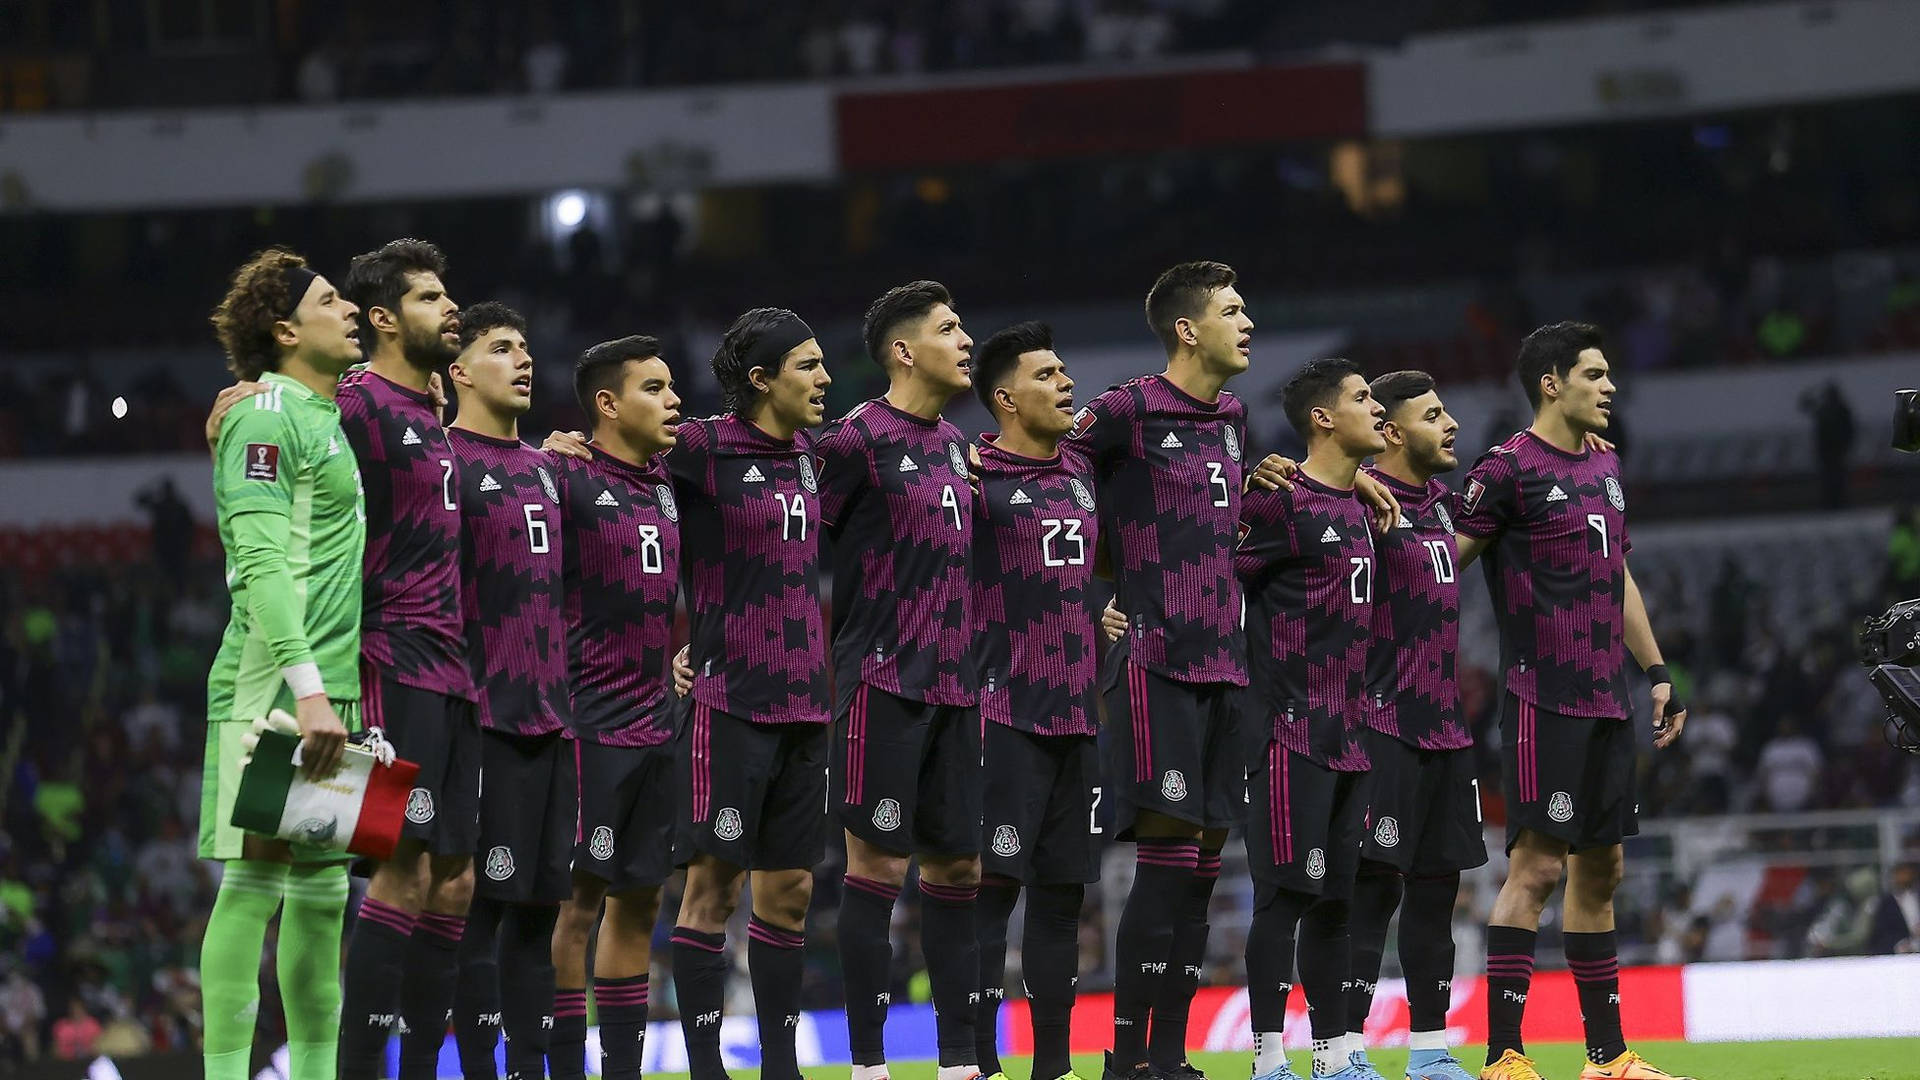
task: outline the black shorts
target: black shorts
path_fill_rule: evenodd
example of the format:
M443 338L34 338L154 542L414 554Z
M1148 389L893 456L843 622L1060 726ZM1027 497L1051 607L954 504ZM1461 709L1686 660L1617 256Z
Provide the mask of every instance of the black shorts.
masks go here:
M1106 773L1112 785L1117 840L1131 841L1138 812L1152 811L1204 828L1229 828L1247 818L1246 751L1240 725L1242 688L1224 683L1189 684L1173 680L1125 660L1106 691Z
M572 897L571 861L579 833L579 793L576 742L561 731L530 737L483 729L480 837L476 851L476 896L511 903L560 903Z
M577 741L580 813L579 840L572 853L573 872L600 879L613 894L660 886L675 868L674 836L677 813L674 746L634 747L613 746L591 741Z
M853 692L834 720L831 791L839 822L855 836L893 854L968 855L980 851L982 802L980 717L976 707L931 705L898 697L862 683Z
M1093 883L1099 879L1096 809L1101 792L1096 739L1093 735L1037 735L989 721L984 728L984 813L982 871L1030 885Z
M1276 740L1268 742L1263 763L1250 778L1251 809L1245 835L1251 873L1257 885L1336 899L1351 897L1368 803L1369 774L1365 772L1337 772L1314 764L1310 759L1288 751Z
M1638 833L1635 736L1631 720L1572 716L1542 710L1508 692L1501 717L1503 792L1506 804L1507 851L1511 851L1521 830L1530 830L1564 842L1574 851L1611 847Z
M399 758L416 763L420 769L407 801L402 837L422 841L433 855L465 855L474 852L479 830L479 798L481 767L480 731L474 702L405 685L388 674L363 661L361 668L363 725L381 728Z
M679 859L683 865L702 852L737 867L753 870L811 869L824 860L827 833L826 812L828 727L817 723L758 724L691 701L691 722L683 726L676 755L679 780Z
M1414 874L1443 874L1475 868L1487 862L1474 749L1424 750L1378 731L1368 731L1366 744L1372 767L1362 857Z

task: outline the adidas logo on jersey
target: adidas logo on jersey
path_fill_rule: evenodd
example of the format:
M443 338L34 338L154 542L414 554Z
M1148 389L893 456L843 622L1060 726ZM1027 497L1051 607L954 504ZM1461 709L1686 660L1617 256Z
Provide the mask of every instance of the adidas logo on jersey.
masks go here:
M1320 539L1322 543L1339 543L1342 539L1337 530L1330 526L1325 531Z
M1031 498L1025 493L1023 489L1016 489L1009 501L1009 505L1027 505L1031 504Z
M1160 447L1166 449L1174 449L1183 448L1183 444L1173 432L1169 432L1161 442Z
M483 492L499 491L501 487L500 483L488 473L484 475L479 485L479 490Z
M595 506L612 507L618 507L620 504L614 496L611 491L603 491L599 497L595 500Z
M898 471L902 473L918 471L918 466L909 455L903 455Z
M743 478L743 482L752 483L765 482L765 476L756 465L751 465Z
M402 445L407 446L419 445L422 441L415 429L410 426L405 429L402 440Z
M1569 498L1564 490L1558 485L1554 485L1546 496L1546 502L1565 501Z

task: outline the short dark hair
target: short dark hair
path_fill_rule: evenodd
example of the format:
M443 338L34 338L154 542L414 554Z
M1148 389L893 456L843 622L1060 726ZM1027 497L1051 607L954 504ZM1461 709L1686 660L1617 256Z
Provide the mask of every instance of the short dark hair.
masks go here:
M1391 420L1396 409L1406 402L1436 389L1436 382L1430 374L1417 370L1403 370L1380 375L1370 382L1371 395L1384 407L1386 419Z
M527 331L527 322L519 312L501 301L485 300L463 310L460 321L460 348L464 350L489 331L503 327L508 327L520 333L524 337Z
M351 261L340 292L359 308L358 320L368 348L373 344L370 310L377 306L395 312L408 289L408 275L418 273L432 273L442 278L446 276L447 264L442 251L432 242L409 237L392 240L375 250L357 255Z
M1584 322L1564 321L1537 328L1524 339L1519 350L1516 365L1517 374L1531 406L1537 410L1542 404L1541 379L1549 373L1564 379L1577 364L1579 354L1587 349L1599 349L1603 343L1603 336L1598 327Z
M991 399L993 391L1017 370L1019 357L1029 352L1054 349L1052 329L1044 322L1030 320L1014 324L994 333L975 352L973 358L975 392L990 414L993 410Z
M1283 408L1289 422L1301 439L1308 440L1313 430L1311 413L1314 408L1331 407L1337 401L1341 385L1349 375L1361 374L1356 362L1343 358L1323 358L1310 361L1286 383L1283 392Z
M258 252L233 273L227 293L209 317L227 360L228 370L241 380L256 380L265 371L278 370L280 346L274 336L274 325L303 298L290 297L286 271L307 266L305 258L285 249L271 248Z
M888 347L894 332L903 322L924 317L940 304L952 305L952 297L945 285L929 280L918 280L889 290L871 304L863 319L863 341L870 358L884 369Z
M1235 283L1238 275L1229 265L1215 261L1195 261L1178 264L1162 273L1147 294L1145 305L1147 322L1170 356L1180 342L1174 325L1181 319L1194 319L1204 313L1207 302L1214 293Z
M643 361L660 355L660 342L653 336L631 335L596 344L583 351L576 364L574 379L576 398L590 426L599 420L594 401L602 389L618 392L625 363L631 360Z
M711 367L723 394L723 405L731 413L744 416L755 401L757 393L749 377L754 364L750 362L755 347L766 333L789 320L798 320L798 316L787 308L761 307L748 310L737 317L724 334L711 361ZM777 368L770 376L779 374Z

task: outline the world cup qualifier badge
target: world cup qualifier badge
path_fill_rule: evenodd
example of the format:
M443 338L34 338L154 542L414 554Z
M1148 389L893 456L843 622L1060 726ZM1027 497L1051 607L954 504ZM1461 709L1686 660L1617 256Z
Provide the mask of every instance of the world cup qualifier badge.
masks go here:
M1547 810L1549 818L1558 823L1566 823L1572 819L1574 812L1570 795L1564 791L1556 791L1550 798Z
M1091 512L1095 509L1095 501L1089 489L1077 478L1069 478L1069 488L1075 501L1083 510Z
M1610 504L1618 511L1624 511L1624 495L1621 486L1616 478L1608 475L1604 480L1604 485Z
M1162 776L1161 793L1164 798L1171 802L1183 801L1187 794L1187 786L1182 772L1178 770L1169 770Z
M673 492L669 485L662 484L656 486L655 494L657 503L663 515L669 522L677 522L677 505L674 500Z
M1017 830L1012 824L1002 824L996 828L992 840L991 849L999 857L1011 857L1019 853L1021 846Z
M801 484L809 492L817 492L817 480L812 462L809 457L803 456L798 459L798 468Z
M491 847L484 864L484 871L489 879L496 881L504 881L512 877L515 871L514 859L510 848L503 845Z
M614 837L613 830L608 826L602 825L595 828L591 836L589 844L589 854L596 860L604 862L610 859L614 852Z
M872 818L874 826L881 831L889 832L897 830L902 825L902 815L901 808L897 800L890 798L883 798L875 808Z
M727 807L721 809L715 817L713 828L716 839L726 842L737 840L744 834L742 818L737 808Z

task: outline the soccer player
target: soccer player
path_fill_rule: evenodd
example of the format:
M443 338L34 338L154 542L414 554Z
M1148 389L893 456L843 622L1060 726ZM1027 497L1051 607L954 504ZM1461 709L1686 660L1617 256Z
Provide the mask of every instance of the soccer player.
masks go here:
M1597 328L1565 321L1539 328L1522 342L1516 369L1535 412L1532 426L1483 456L1468 477L1456 517L1461 565L1487 554L1486 575L1499 621L1506 694L1501 723L1509 869L1492 914L1488 935L1489 1045L1484 1080L1538 1080L1537 1069L1524 1053L1521 1030L1541 910L1565 872L1564 947L1575 977L1588 1046L1583 1080L1664 1080L1669 1076L1627 1049L1621 1027L1613 897L1623 871L1622 839L1637 832L1635 749L1623 651L1631 651L1650 681L1656 748L1678 739L1687 715L1676 695L1626 557L1630 548L1617 455L1584 445L1587 435L1607 430L1615 389Z
M417 239L398 239L353 259L343 289L360 309L360 328L371 344L369 364L342 377L339 398L342 428L361 465L372 523L365 558L361 675L365 723L382 730L399 755L422 769L409 796L402 836L391 859L373 868L345 962L340 1072L343 1080L369 1080L380 1075L394 1014L403 1021L400 1075L405 1080L434 1076L455 991L455 956L471 895L471 856L476 838L479 789L479 738L459 604L460 512L456 465L429 380L458 353L457 307L444 287L445 259L435 245Z
M560 495L552 458L518 439L518 419L530 407L533 369L521 316L501 303L487 302L467 308L460 319L462 350L448 372L459 403L449 434L459 476L462 523L461 599L470 667L478 675L483 778L474 901L459 952L462 981L498 980L508 1080L534 1080L544 1074L556 987L552 945L558 906L572 896L571 865L578 821L577 771L569 724ZM463 1068L492 1067L463 1053Z
M277 967L295 1080L332 1080L339 1034L339 955L348 885L346 867L336 854L244 832L230 824L250 725L276 707L295 714L302 734L303 763L313 777L334 772L359 705L361 573L366 517L357 463L341 431L335 397L338 379L360 356L355 308L296 254L274 248L257 254L237 270L211 320L234 376L263 383L263 391L240 402L221 426L215 450L215 494L233 609L209 678L209 719L198 855L223 862L219 891L205 930L200 961L205 1013L204 1066L211 1080L246 1080L259 1001L259 969L266 925L281 910Z
M644 1014L634 1023L632 1007L644 1004L661 885L674 869L674 784L675 701L666 691L680 555L679 512L662 456L676 439L681 404L655 338L632 336L594 345L581 355L574 372L575 394L593 429L591 459L558 459L565 526L563 565L572 716L579 774L579 840L572 853L572 896L562 907L551 945L556 983L550 1062L555 1080L580 1080L585 1074L587 941L599 923L594 969L601 1008L605 1074L633 1080L639 1076Z
M888 375L889 389L828 426L817 442L822 518L834 543L833 651L837 690L831 799L846 834L848 861L839 925L854 1080L886 1077L883 1034L888 1006L892 911L912 857L919 857L923 943L937 1019L939 1080L963 1080L977 1072L974 1026L979 970L974 911L980 875L981 764L969 604L972 501L964 435L940 414L951 399L971 387L971 344L944 285L918 281L891 289L869 307L862 330L868 354Z
M993 1077L1003 1076L996 1048L998 1013L1004 991L1008 921L1024 887L1027 901L1022 959L1034 1035L1033 1080L1076 1080L1069 1057L1069 1032L1078 964L1079 916L1086 884L1098 879L1095 803L1100 788L1094 687L1098 672L1089 591L1099 536L1092 470L1076 447L1061 447L1074 422L1073 382L1055 351L1050 327L1025 321L993 334L977 352L974 388L1000 429L981 438L974 497L973 602L978 634L974 654L984 726L984 852L978 918L982 998L975 1022L978 1066Z
M1446 1027L1454 959L1451 923L1462 871L1486 862L1471 736L1460 714L1455 668L1458 639L1459 592L1450 489L1436 477L1458 466L1453 446L1458 429L1426 372L1399 370L1372 380L1372 396L1384 411L1384 449L1368 471L1395 492L1403 511L1394 527L1375 539L1376 581L1367 669L1370 831L1364 837L1351 907L1351 986L1346 1031L1365 1071L1364 1027L1375 990L1389 922L1397 906L1401 910L1399 940L1411 1020L1409 1080L1471 1080L1448 1050Z
M1266 728L1252 773L1246 846L1255 884L1254 914L1246 942L1249 1006L1256 1047L1255 1080L1288 1080L1294 1076L1284 1056L1282 1039L1298 929L1298 960L1313 1025L1313 1076L1351 1080L1368 1074L1352 1061L1346 1033L1348 912L1367 804L1364 689L1374 590L1374 552L1368 515L1355 490L1360 462L1383 449L1380 408L1356 366L1346 359L1320 359L1306 364L1284 387L1284 408L1290 423L1309 448L1292 491L1249 492L1234 564L1248 595L1246 621L1252 681L1247 697L1248 722Z
M825 856L829 706L819 571L820 495L807 429L822 423L829 376L812 329L790 310L759 307L742 314L725 333L711 364L726 401L727 415L683 424L679 445L666 456L681 507L691 640L684 654L693 670L691 723L680 754L683 808L678 857L687 865L685 890L672 942L682 1024L694 1080L724 1078L719 1039L726 985L725 930L746 880L752 893L747 952L766 1080L798 1080L796 1038L813 867Z

